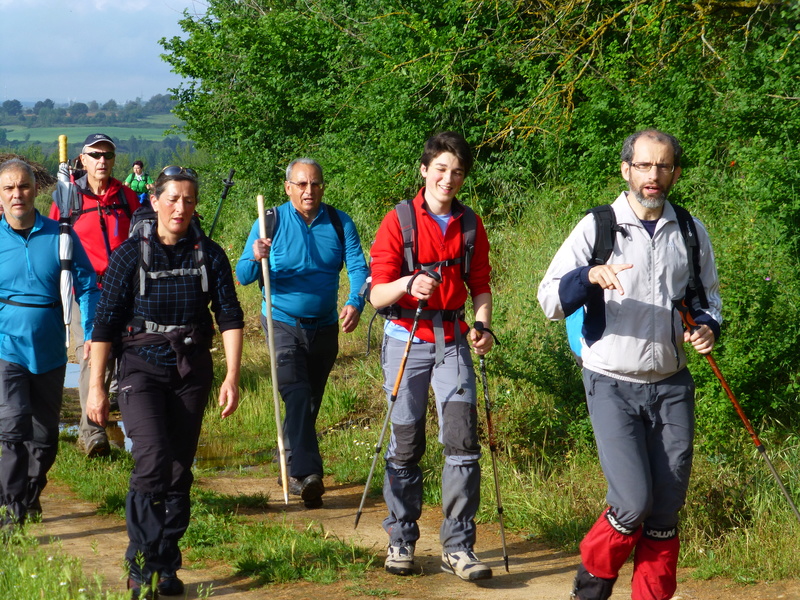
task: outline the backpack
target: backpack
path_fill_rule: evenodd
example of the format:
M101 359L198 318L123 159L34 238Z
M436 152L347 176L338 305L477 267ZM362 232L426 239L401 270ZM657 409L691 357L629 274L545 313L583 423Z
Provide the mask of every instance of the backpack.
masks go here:
M129 233L130 239L138 234L140 247L138 271L139 275L139 295L146 296L146 280L151 279L193 275L201 277L202 291L207 293L209 288L204 245L205 235L200 226L198 214L193 215L191 222L191 227L197 239L193 249L194 267L190 269L185 268L157 271L150 271L152 255L151 238L157 219L156 213L150 205L138 208L132 215Z
M688 301L696 297L703 308L708 308L709 306L700 275L700 257L699 242L694 221L689 211L682 207L673 204L680 230L686 246L689 267L689 278L685 297ZM587 210L586 214L593 214L595 221L595 240L589 265L599 265L606 264L613 252L616 234L624 231L616 222L615 214L611 205L605 204ZM585 308L581 307L565 319L569 345L571 350L578 359L581 354Z
M426 270L443 266L461 265L461 278L466 281L469 275L472 255L474 254L477 223L476 213L469 206L464 206L464 212L460 220L462 231L462 251L460 255L446 260L433 263L423 264L418 262L417 257L418 241L417 236L416 219L412 199L398 203L395 207L403 238L403 251L404 261L401 272L401 276L409 275L419 270Z
M403 239L403 255L404 259L401 268L401 276L406 276L422 270L435 269L444 266L460 265L461 276L464 281L468 279L471 267L471 260L474 253L477 225L477 217L473 209L463 204L464 212L460 219L462 238L462 249L460 255L441 261L423 264L417 260L417 253L418 245L416 219L412 199L398 203L395 207ZM377 310L376 313L388 319L395 319L400 317L403 311L397 303ZM368 277L361 294L369 301L369 287L372 279Z
M342 222L337 210L331 206L321 202L320 206L324 207L337 234L341 247L341 260L339 270L342 269L345 263L346 247L345 242L345 236ZM279 217L276 206L265 210L265 224L266 238L272 239L279 224Z
M464 211L460 219L462 239L461 255L441 261L423 264L417 260L418 238L413 200L404 200L396 205L395 209L403 238L403 262L401 268L401 276L406 276L422 270L435 269L442 266L460 265L460 272L463 280L467 281L471 268L471 260L474 253L477 225L477 215L470 207L463 205ZM386 319L391 320L411 316L415 311L403 308L397 303L376 310L369 323L368 330L366 356L370 351L371 331L375 317L379 314ZM464 306L453 311L441 311L444 318L448 320L464 318ZM371 277L367 277L360 294L368 301L371 282ZM431 311L423 311L422 318L430 318Z
M118 209L122 209L128 218L132 219L132 212L125 193L124 191L124 187L120 187L118 194L118 199L116 203L101 207L97 206L83 209L83 194L80 192L81 200L81 207L78 209L71 212L71 219L73 226L80 216L87 213L98 212L102 210L109 211Z

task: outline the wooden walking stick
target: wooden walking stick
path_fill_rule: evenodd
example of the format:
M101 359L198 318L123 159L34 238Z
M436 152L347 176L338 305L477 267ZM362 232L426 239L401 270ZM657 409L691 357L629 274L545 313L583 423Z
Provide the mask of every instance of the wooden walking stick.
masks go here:
M277 365L274 340L274 330L272 314L271 293L269 271L269 258L267 256L261 259L262 273L264 282L263 290L266 306L265 310L268 333L268 341L270 360L270 365L278 445L281 476L285 505L289 503L288 496L288 474L284 441L284 436L281 418L280 405L278 390ZM263 195L257 195L257 202L259 221L259 237L266 238L266 227L264 201Z

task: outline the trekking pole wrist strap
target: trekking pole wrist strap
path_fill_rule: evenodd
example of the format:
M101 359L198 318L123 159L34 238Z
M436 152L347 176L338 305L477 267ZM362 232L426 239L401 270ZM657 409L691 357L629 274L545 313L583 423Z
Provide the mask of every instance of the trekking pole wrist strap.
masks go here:
M473 329L482 333L485 331L489 333L497 344L500 345L500 341L491 329L485 325L482 321L476 321L473 326Z

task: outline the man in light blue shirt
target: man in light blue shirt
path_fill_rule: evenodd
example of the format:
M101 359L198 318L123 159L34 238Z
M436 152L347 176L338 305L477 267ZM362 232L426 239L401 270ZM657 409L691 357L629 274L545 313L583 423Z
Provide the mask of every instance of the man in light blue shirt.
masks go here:
M285 405L284 432L291 452L289 489L291 493L301 496L307 509L321 507L324 492L322 460L319 451L315 425L328 376L338 353L339 319L343 333L352 332L358 324L365 302L359 294L368 274L359 236L352 219L345 213L323 203L324 181L321 165L310 159L301 157L288 165L284 185L289 201L277 208L273 230L268 239L259 237L258 222L254 223L236 268L237 279L244 285L257 281L261 274L260 259L269 257L271 296L278 388ZM338 312L339 273L346 264L351 291L344 307ZM266 301L262 305L262 324L266 332Z
M55 460L58 442L58 430L66 362L66 337L60 292L61 264L59 253L59 224L55 221L41 216L34 206L37 188L32 168L22 160L12 159L0 164L0 200L4 209L0 221L0 363L0 527L9 530L24 523L28 515L42 512L39 497L47 481L46 475ZM94 308L99 294L94 270L77 236L71 231L73 250L71 269L75 293L81 308L87 339L91 336Z

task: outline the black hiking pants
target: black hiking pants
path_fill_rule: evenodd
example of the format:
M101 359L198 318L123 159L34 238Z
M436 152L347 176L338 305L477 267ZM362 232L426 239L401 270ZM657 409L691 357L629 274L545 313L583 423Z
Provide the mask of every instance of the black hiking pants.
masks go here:
M131 578L141 583L148 581L154 573L172 577L181 566L181 555L178 545L188 526L190 517L189 493L193 478L191 467L195 457L204 413L212 385L213 367L210 352L204 350L193 358L191 371L185 378L179 375L176 367L161 367L150 364L130 349L122 354L119 373L119 403L126 432L133 442L132 453L135 463L126 500L126 522L130 542L125 557L130 569Z

